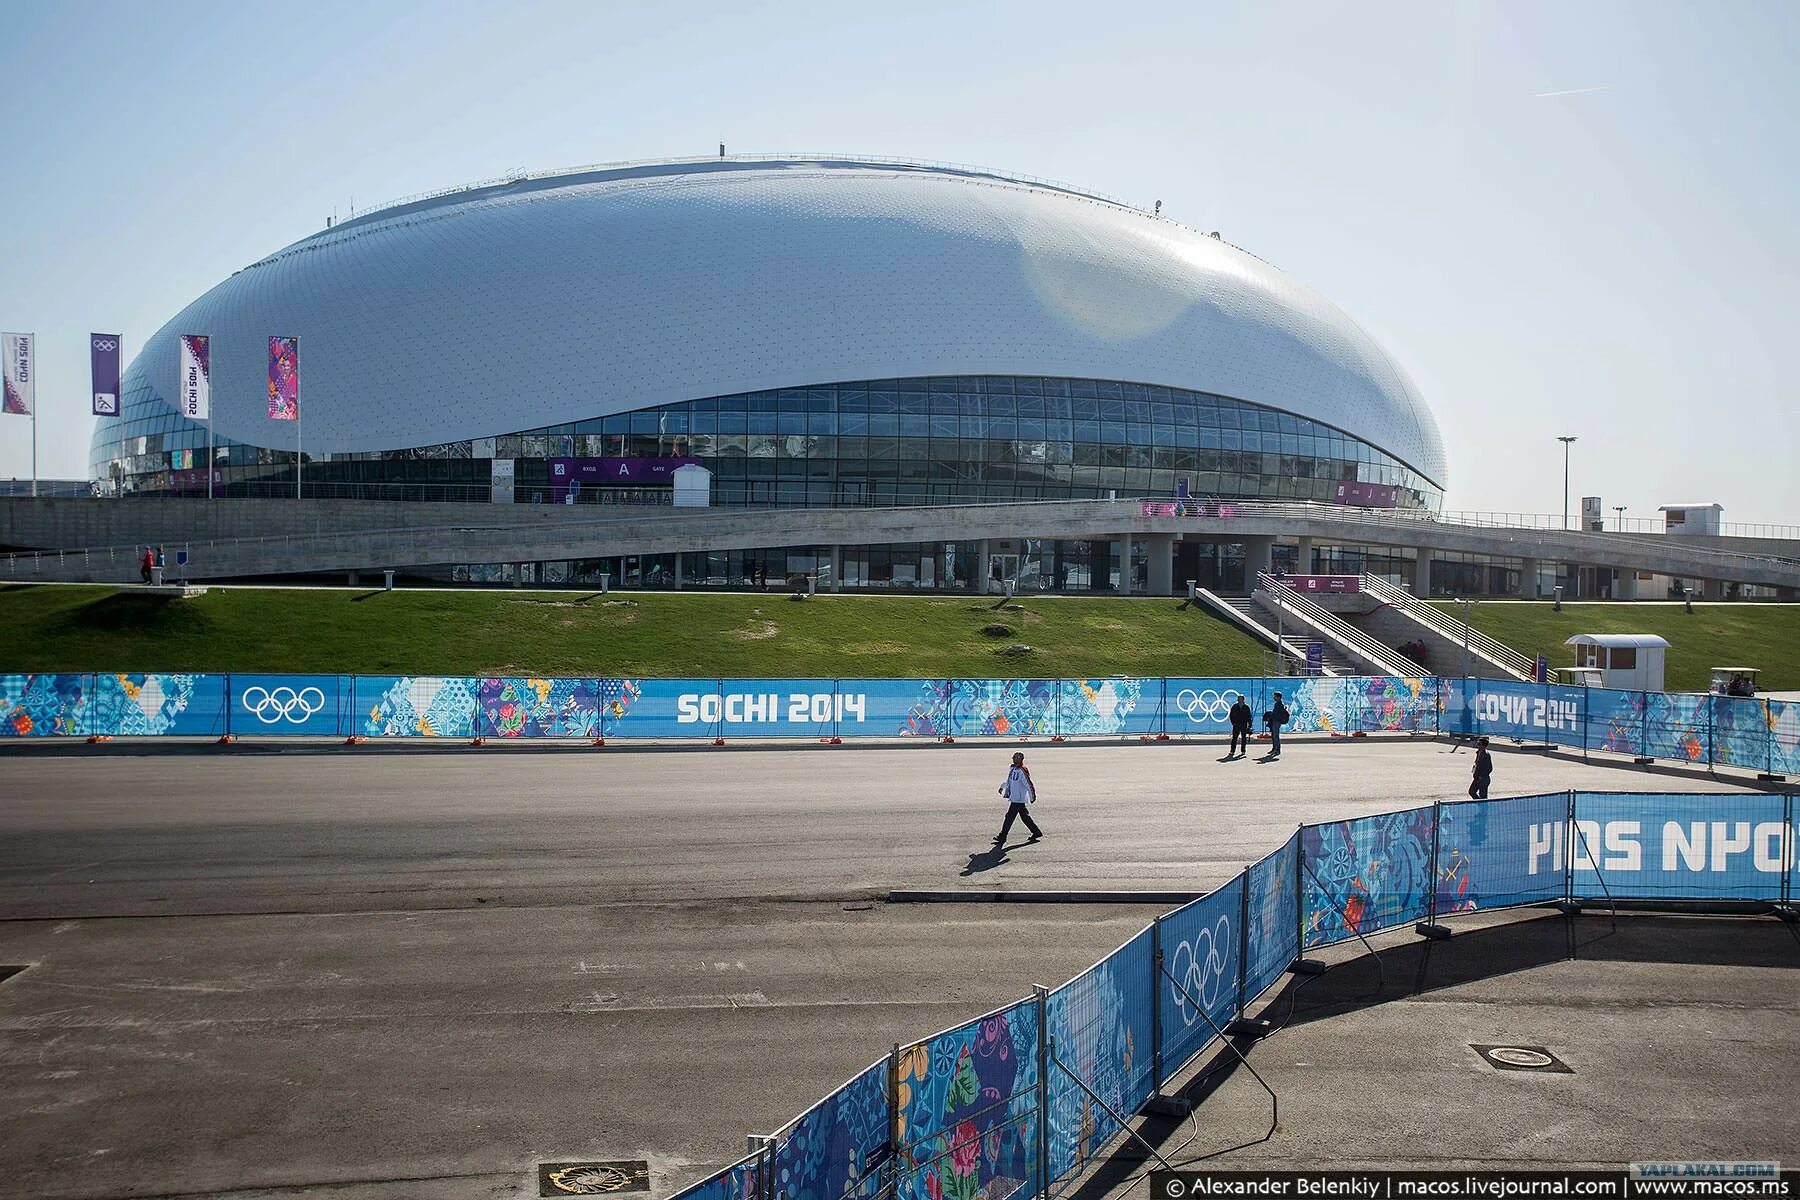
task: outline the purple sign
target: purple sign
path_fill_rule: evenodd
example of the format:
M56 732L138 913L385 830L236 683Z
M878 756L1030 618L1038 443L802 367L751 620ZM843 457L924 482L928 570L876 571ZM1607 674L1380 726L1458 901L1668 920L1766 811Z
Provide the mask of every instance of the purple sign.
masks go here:
M1329 575L1286 575L1280 577L1281 581L1296 591L1308 594L1360 594L1361 576Z
M699 460L688 457L642 458L611 457L607 458L553 458L549 460L552 494L556 503L571 503L571 497L585 487L638 486L672 486L672 472L685 465L695 464Z
M1340 481L1335 484L1333 500L1336 504L1383 508L1396 508L1398 501L1398 490L1394 485Z
M119 416L121 338L119 334L92 333L90 337L91 380L93 393L92 414L102 416Z
M208 483L206 467L176 469L168 472L168 490L176 493L197 492L206 492ZM213 481L215 488L223 490L223 470L215 467L213 471Z

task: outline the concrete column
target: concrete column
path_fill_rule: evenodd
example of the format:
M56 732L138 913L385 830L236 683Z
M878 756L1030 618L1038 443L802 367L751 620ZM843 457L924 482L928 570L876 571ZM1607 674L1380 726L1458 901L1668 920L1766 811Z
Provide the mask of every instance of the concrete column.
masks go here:
M1297 539L1297 563L1296 574L1312 574L1314 570L1314 541L1312 537L1302 536Z
M1614 598L1620 600L1636 600L1638 596L1638 584L1637 571L1633 569L1621 569L1616 572L1614 592Z
M1723 601L1725 597L1725 581L1714 579L1706 579L1703 585L1703 598L1708 601Z
M975 562L972 572L971 589L978 594L990 594L990 542L987 538L976 542Z
M1132 536L1127 534L1114 538L1113 549L1119 576L1118 594L1130 596L1132 587L1132 569L1131 554Z
M1431 596L1431 550L1422 548L1416 554L1413 594L1422 600Z
M833 593L841 592L842 582L842 545L831 545L829 549L829 572L830 576L828 590Z
M1147 594L1154 596L1168 596L1173 594L1173 560L1175 539L1173 535L1155 534L1147 539L1148 566L1147 573Z
M684 578L684 555L678 552L673 555L673 588L677 591L683 590Z
M361 585L360 571L349 571L347 579L348 586L357 587Z
M1533 599L1538 597L1537 582L1537 575L1540 568L1538 560L1534 558L1521 559L1521 597L1525 599Z
M1245 553L1246 591L1253 591L1256 586L1256 577L1258 573L1271 573L1273 568L1273 549L1275 541L1273 537L1246 538L1243 542Z

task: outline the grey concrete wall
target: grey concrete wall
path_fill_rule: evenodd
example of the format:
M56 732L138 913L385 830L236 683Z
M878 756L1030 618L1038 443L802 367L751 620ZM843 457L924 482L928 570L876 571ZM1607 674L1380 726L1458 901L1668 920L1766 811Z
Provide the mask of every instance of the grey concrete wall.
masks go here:
M1178 534L1259 545L1273 537L1416 548L1649 570L1691 578L1721 578L1782 587L1800 586L1800 560L1718 558L1682 539L1645 539L1623 535L1465 527L1345 511L1247 505L1234 517L1145 516L1139 501L1088 501L884 509L699 510L321 500L75 499L0 498L0 546L66 548L61 557L0 562L12 578L109 581L135 577L131 547L148 542L189 547L191 578L360 570L466 562L536 561L763 547L848 545L1019 538L1109 539Z

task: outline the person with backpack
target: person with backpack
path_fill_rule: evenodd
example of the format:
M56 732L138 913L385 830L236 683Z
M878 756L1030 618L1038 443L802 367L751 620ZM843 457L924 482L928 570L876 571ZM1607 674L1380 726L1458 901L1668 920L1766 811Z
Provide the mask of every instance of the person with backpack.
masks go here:
M1487 799L1493 769L1491 756L1488 749L1489 741L1487 737L1479 737L1476 743L1476 754L1473 766L1472 780L1467 793L1471 799Z
M1263 720L1271 735L1271 745L1269 753L1264 757L1268 760L1279 758L1281 753L1280 735L1282 726L1290 721L1290 713L1283 703L1282 694L1277 691L1274 695L1272 708L1264 714Z
M1251 709L1242 693L1238 693L1237 698L1229 710L1229 718L1231 730L1231 739L1227 757L1232 758L1242 754L1247 755L1249 742L1253 731L1253 717Z
M1002 828L992 841L996 847L1003 845L1015 819L1021 819L1030 833L1029 842L1041 840L1043 834L1030 815L1029 806L1036 801L1035 788L1021 752L1014 752L1007 778L997 790L1008 800L1009 805Z

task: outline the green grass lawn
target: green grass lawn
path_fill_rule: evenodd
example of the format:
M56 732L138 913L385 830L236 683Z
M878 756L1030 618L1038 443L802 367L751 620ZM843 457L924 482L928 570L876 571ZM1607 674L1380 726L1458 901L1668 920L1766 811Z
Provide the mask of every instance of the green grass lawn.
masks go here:
M1255 675L1265 668L1262 647L1230 625L1172 599L1026 599L996 610L998 598L816 597L799 603L782 594L596 594L584 592L380 591L212 588L204 596L182 600L147 598L100 586L22 585L0 588L0 671L246 671L347 673L826 677ZM1026 656L1002 655L1000 649L1016 642L1034 647ZM990 637L983 628L1002 623L1013 632Z
M1665 666L1665 688L1678 691L1705 691L1713 666L1745 666L1761 668L1760 684L1765 690L1800 690L1800 604L1696 604L1691 614L1678 604L1565 603L1560 613L1547 602L1490 602L1473 605L1470 624L1529 656L1544 652L1553 668L1573 664L1573 650L1562 642L1576 633L1644 633L1661 635L1671 643ZM1444 602L1438 606L1460 617L1461 604Z

